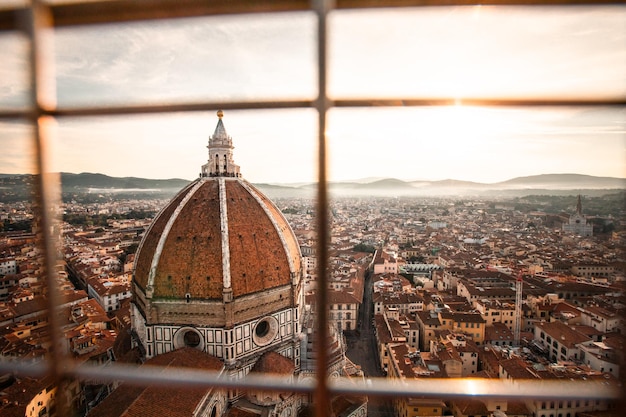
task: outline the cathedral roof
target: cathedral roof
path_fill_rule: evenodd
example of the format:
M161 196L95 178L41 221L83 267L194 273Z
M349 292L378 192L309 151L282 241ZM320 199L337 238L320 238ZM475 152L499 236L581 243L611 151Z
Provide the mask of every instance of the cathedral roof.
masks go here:
M179 300L222 300L225 292L231 292L233 298L254 294L269 289L291 284L294 277L301 270L299 246L294 234L280 210L261 192L245 180L229 171L210 170L214 167L210 164L206 174L191 183L178 193L156 217L141 242L135 261L134 283L153 299ZM209 143L209 154L211 159L212 140L226 134L220 112L217 128ZM225 158L229 165L232 161L231 146Z
M279 210L270 200L250 184L240 179L211 177L198 179L180 192L158 215L144 237L136 259L135 270L135 282L144 289L152 286L154 298L185 298L187 294L193 299L221 299L224 287L231 287L234 297L250 294L291 283L291 274L300 268L299 246L287 222Z
M251 370L251 372L262 373L269 373L274 374L289 375L293 374L295 368L292 360L289 359L274 351L270 351L263 354L257 361Z
M191 416L206 394L207 389L200 387L181 387L177 388L161 386L141 386L129 384L125 384L116 389L103 401L90 411L89 417L110 417L121 416L125 417L142 416ZM172 372L177 368L189 368L219 372L223 368L223 364L219 359L196 349L187 347L160 355L147 361L143 366L158 366L161 372Z

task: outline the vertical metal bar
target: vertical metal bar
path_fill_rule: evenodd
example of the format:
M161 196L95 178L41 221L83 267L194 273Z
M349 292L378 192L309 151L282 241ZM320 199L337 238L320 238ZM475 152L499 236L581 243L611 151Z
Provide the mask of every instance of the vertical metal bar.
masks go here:
M326 77L327 73L327 18L328 12L331 8L330 0L316 0L314 6L317 16L318 28L317 32L318 60L318 97L315 104L318 114L318 176L317 199L317 231L318 235L317 248L318 270L318 280L316 301L317 335L317 359L316 363L317 383L314 395L315 417L325 417L331 415L331 404L328 387L328 339L329 335L328 320L328 248L330 240L328 212L327 168L326 141L326 119L329 102L327 95Z
M58 287L56 270L57 254L60 249L58 235L59 229L55 218L58 212L60 191L58 174L51 174L49 167L49 151L52 125L55 121L45 113L56 107L55 79L53 65L53 20L50 8L38 0L33 0L29 10L27 25L30 42L30 100L31 116L30 120L33 130L33 145L35 153L34 214L39 223L36 237L43 252L44 270L49 329L52 342L47 360L48 368L56 388L56 397L57 411L59 415L72 415L65 389L64 373L67 369L66 357L58 312L58 306L62 305Z

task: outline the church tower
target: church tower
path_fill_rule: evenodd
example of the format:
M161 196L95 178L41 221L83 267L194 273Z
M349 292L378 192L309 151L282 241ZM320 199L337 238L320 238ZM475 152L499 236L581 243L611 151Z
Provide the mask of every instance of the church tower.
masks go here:
M208 143L208 160L201 168L201 175L177 194L156 216L139 245L133 272L131 319L135 344L148 359L185 347L200 350L223 360L227 371L235 378L245 377L262 355L272 352L291 362L296 373L300 368L303 309L303 267L298 243L292 230L279 209L261 192L241 177L239 166L234 163L232 138L227 134L223 121L223 112L219 110L217 126Z
M577 200L576 209L576 213L570 216L568 223L564 223L562 227L563 231L567 233L573 234L585 237L593 235L593 225L587 223L587 219L582 212L582 200L581 195L578 195Z

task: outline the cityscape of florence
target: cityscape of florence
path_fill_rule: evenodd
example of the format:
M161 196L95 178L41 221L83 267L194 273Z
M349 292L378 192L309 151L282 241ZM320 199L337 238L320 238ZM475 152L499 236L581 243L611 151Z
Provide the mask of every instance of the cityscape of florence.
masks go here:
M62 120L55 126L39 119L39 129L29 133L25 124L0 121L0 138L8 151L0 156L0 371L0 416L117 416L288 417L303 416L610 417L622 415L626 262L626 180L623 176L623 105L599 109L596 104L496 109L469 105L457 97L451 105L418 104L416 109L377 109L370 111L322 108L320 127L318 180L309 180L316 167L311 112L217 109L192 116L128 118L108 124L96 118ZM82 93L97 94L96 84L108 79L102 98L113 93L127 101L127 86L145 87L140 80L111 83L115 75L141 72L123 60L127 43L138 58L148 61L151 37L165 49L181 46L145 29L113 27L96 29L96 37L114 35L116 53L95 58L83 49L61 49L58 92L61 109L73 89L78 104ZM242 23L222 16L206 22L188 20L183 32L199 39L208 27L221 42L214 46L225 69L231 40L242 33L265 55L277 47L274 30L243 18ZM429 19L507 21L498 9L475 7L418 11ZM604 29L617 44L626 34L614 32L614 11L625 17L624 8L598 9L585 34L596 40ZM78 76L88 60L110 58L112 74ZM12 68L6 90L0 100L21 100ZM295 14L286 27L310 31L311 20ZM21 138L32 134L52 149L35 146L36 159ZM195 179L165 178L177 165L195 173ZM160 84L162 68L155 63L143 80ZM578 10L561 16L576 22L590 11ZM518 19L539 22L536 12L519 11ZM358 28L358 18L348 15L340 27ZM76 39L59 29L59 45ZM293 80L285 75L283 86L271 83L279 94ZM154 25L178 38L177 27ZM224 75L213 80L237 90ZM609 47L596 53L622 57ZM290 20L268 16L273 26ZM410 16L408 26L422 17Z
M559 380L584 380L618 390L624 338L621 306L624 276L623 190L611 190L596 197L568 196L484 197L334 197L330 204L331 238L329 249L328 314L328 376L347 380L471 378ZM234 145L219 110L217 125L209 139L207 163L201 166L198 179L185 185L169 202L160 198L117 198L114 194L69 193L69 201L63 204L62 255L58 261L57 280L63 293L62 326L67 352L74 360L104 367L113 362L199 369L227 374L230 379L265 373L289 380L305 380L316 374L316 307L317 275L315 201L302 197L270 199L243 178L233 156ZM138 388L119 383L77 380L67 386L66 408L86 416L143 415L157 412L171 415L172 400L183 415L232 416L309 415L312 399L298 393L184 389ZM41 260L37 255L37 223L26 201L2 204L2 277L3 358L37 361L46 358L49 333ZM614 401L583 398L546 401L444 399L419 395L382 401L355 395L334 398L328 415L423 415L606 416L619 414ZM29 408L53 414L56 388L48 380L6 376L2 411L22 416ZM605 215L586 215L582 202L595 202L597 210L610 210ZM564 201L564 211L550 212Z

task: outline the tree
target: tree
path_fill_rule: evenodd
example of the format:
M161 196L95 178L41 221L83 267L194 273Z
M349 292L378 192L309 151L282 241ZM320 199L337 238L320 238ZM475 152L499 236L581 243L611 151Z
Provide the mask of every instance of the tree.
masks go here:
M353 251L358 252L362 252L373 253L376 251L375 247L371 246L372 245L367 245L363 243L359 243L352 248Z
M421 255L416 255L418 256L413 256L409 257L409 262L412 263L424 263L425 258Z
M118 260L119 259L121 264L124 264L128 256L129 255L135 253L138 248L138 243L134 243L130 245L118 256Z

